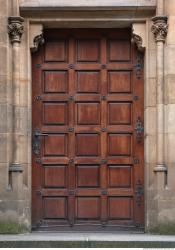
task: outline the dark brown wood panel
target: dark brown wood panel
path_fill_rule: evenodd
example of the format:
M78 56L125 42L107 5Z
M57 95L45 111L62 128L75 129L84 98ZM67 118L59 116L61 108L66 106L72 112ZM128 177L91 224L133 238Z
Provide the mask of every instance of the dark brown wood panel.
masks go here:
M76 227L76 225L89 226L130 226L144 227L144 200L143 196L144 176L144 162L143 147L144 143L143 128L144 121L143 108L143 56L130 41L131 37L131 29L64 29L60 30L44 30L45 43L33 57L33 83L32 87L33 95L32 103L33 125L33 144L32 197L32 222L34 228L48 228L64 226Z

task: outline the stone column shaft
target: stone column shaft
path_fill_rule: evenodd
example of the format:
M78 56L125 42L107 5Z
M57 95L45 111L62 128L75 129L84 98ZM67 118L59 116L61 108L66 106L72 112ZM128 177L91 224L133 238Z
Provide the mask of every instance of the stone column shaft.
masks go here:
M156 14L159 15L163 15L164 13L164 0L157 0L157 9Z
M12 79L13 109L13 145L12 162L10 167L10 171L21 172L22 168L20 164L20 154L19 149L20 151L19 130L19 124L20 122L18 114L19 114L20 100L20 50L20 46L21 38L23 31L23 26L22 24L24 20L21 17L17 16L11 16L13 17L9 17L9 19L8 32L11 40L12 46Z
M157 166L155 167L159 167L164 166L164 122L164 103L163 105L164 99L164 55L164 46L163 42L159 41L158 43L157 41Z

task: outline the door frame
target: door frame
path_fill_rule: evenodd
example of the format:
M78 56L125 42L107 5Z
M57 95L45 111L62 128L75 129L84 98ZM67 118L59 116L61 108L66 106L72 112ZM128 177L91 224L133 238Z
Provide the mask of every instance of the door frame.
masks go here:
M75 28L83 27L86 28L92 28L103 27L104 23L106 28L123 27L133 27L133 38L137 45L141 49L145 48L144 67L145 80L144 83L144 103L145 101L144 121L151 119L152 115L150 111L146 113L146 109L149 105L148 97L150 89L146 84L148 80L147 79L151 77L151 73L147 69L149 64L152 59L152 55L150 53L150 49L154 47L154 37L149 35L150 40L149 44L147 37L150 32L150 19L155 11L155 9L149 9L143 18L135 17L131 19L127 19L120 14L115 18L110 10L108 10L108 17L106 17L106 10L104 9L99 11L102 17L99 19L95 19L90 15L83 19L79 17L80 12L76 12L75 16L75 9L69 10L70 17L65 19L63 16L57 19L49 12L47 17L40 17L40 11L36 12L34 17L32 11L21 13L25 20L25 28L28 32L25 33L22 40L21 45L22 48L21 59L26 69L22 71L28 83L26 87L28 104L28 120L29 134L28 139L25 143L25 146L28 157L27 165L28 167L26 173L26 188L24 192L27 196L26 200L29 212L26 215L26 221L31 229L31 183L32 163L31 159L32 153L32 145L31 147L32 133L31 124L32 124L31 101L31 81L32 75L31 69L32 55L31 51L33 52L37 51L37 48L43 43L42 34L42 30L49 27L60 28L64 28L69 27L71 23L74 23ZM145 186L145 229L149 223L148 218L151 212L151 208L147 205L149 202L147 194L147 186ZM148 165L150 154L152 152L148 153L146 151L149 145L149 141L145 139L144 144L144 149L145 153L144 160L144 166ZM149 169L144 167L145 175L144 179L148 181L144 183L147 185L149 178ZM151 128L147 128L145 125L145 135L149 132ZM128 13L133 12L128 9Z

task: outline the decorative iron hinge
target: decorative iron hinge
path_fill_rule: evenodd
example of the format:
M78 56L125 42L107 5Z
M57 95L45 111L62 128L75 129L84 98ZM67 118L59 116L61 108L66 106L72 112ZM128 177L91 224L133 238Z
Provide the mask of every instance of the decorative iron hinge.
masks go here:
M136 75L137 79L141 79L143 66L143 57L142 53L137 52L139 53L138 54L136 58L136 63L135 67Z
M138 117L136 123L135 132L136 130L136 138L139 143L141 141L144 130L141 119L142 118Z
M136 183L135 188L135 198L137 206L139 206L140 207L142 203L142 198L144 194L144 191L143 186L140 180L139 179Z

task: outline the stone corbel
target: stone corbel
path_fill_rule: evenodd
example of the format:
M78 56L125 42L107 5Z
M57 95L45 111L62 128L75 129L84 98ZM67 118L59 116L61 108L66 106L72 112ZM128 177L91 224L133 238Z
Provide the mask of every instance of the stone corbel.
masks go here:
M144 52L144 51L146 47L146 24L144 23L133 23L132 26L132 43L135 43L139 51Z
M43 25L41 24L31 24L30 27L30 48L32 52L36 52L38 50L39 46L43 45L44 44L43 29Z

